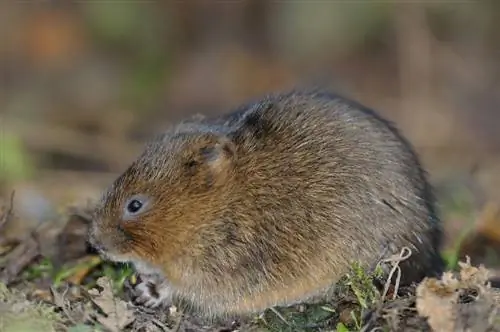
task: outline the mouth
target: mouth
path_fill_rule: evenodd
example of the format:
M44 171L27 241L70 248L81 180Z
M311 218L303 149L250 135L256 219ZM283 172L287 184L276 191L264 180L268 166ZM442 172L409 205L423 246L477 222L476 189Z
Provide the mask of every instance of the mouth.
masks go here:
M100 245L96 245L98 246L94 246L94 248L98 255L102 257L105 260L113 262L117 262L117 263L121 262L125 262L125 260L114 254L113 254L106 250L106 248Z
M96 253L103 257L107 258L108 254L108 250L107 249L100 241L96 240L95 236L94 236L93 232L90 232L88 238L87 237L87 242L89 245L93 250Z
M96 232L96 230L93 226L89 231L87 238L87 242L94 251L101 256L104 257L108 256L108 249L104 246L102 242L97 239Z
M92 237L90 238L89 238L87 242L94 252L102 256L106 256L107 255L107 251L105 247L100 243L96 242Z
M88 242L92 245L91 246L99 256L100 256L105 260L118 263L125 263L129 262L129 259L118 254L115 254L109 251L105 246L100 243L96 243L95 241L90 241Z
M92 229L89 234L88 239L87 237L87 242L92 250L97 254L103 259L111 262L122 263L126 263L130 261L130 260L127 256L120 253L112 252L115 250L110 250L107 246L100 241L96 235L94 230Z

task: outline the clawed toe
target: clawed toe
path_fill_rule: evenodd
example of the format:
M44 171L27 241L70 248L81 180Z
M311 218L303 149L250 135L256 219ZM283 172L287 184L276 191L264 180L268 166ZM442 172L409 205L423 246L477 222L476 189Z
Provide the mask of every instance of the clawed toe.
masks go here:
M158 289L159 286L151 282L145 281L140 283L135 286L134 291L135 298L132 300L137 304L149 308L156 308L163 304L167 304L169 297L169 293L168 288L162 288Z
M162 303L163 302L159 299L150 299L144 303L144 306L150 308L155 308L159 307Z

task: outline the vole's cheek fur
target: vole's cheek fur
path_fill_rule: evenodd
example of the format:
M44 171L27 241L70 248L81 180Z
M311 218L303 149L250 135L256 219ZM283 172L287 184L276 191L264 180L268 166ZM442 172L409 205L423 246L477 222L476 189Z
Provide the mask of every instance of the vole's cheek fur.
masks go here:
M353 262L357 261L366 267L375 265L388 242L396 253L404 246L413 250L410 258L399 265L403 271L402 283L409 283L442 272L443 262L439 254L442 238L442 225L437 213L432 189L412 147L392 125L370 110L344 98L325 93L295 92L268 97L220 117L191 120L169 129L163 136L147 145L144 152L116 182L104 207L103 216L120 216L122 200L138 192L155 196L154 206L139 221L121 225L130 238L123 242L115 221L99 225L95 238L103 242L116 257L128 257L140 273L152 276L159 291L157 295L145 286L138 287L142 301L151 306L170 300L172 294L186 300L203 315L243 314L260 311L275 305L286 305L321 296L346 273Z

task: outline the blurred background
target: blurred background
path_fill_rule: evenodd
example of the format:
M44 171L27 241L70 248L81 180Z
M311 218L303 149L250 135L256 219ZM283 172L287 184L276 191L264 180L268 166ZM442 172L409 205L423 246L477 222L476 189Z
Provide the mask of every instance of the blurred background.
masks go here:
M104 187L134 159L145 140L172 122L195 113L219 114L263 94L311 84L323 84L376 110L395 122L417 148L437 190L446 224L447 246L453 246L467 226L489 235L500 232L500 219L497 207L500 196L500 110L500 1L265 1L63 1L56 1L0 1L0 189L5 196L16 189L16 205L25 218L40 219L49 207L67 202L96 198ZM476 262L486 258L500 241L490 236L489 249L480 249ZM478 244L474 244L466 250L473 252Z

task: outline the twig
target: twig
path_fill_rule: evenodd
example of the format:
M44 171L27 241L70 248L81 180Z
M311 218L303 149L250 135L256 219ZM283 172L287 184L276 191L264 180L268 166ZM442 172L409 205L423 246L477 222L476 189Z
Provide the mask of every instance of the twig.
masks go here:
M174 332L178 332L180 328L182 322L184 318L184 315L181 311L181 314L178 321L177 321L175 326L173 327L172 331Z
M0 229L6 224L9 219L13 214L13 210L14 202L15 191L12 191L10 197L10 203L9 207L6 212L0 219Z
M286 324L290 326L292 325L280 314L282 313L279 313L275 307L271 307L270 310L274 313Z
M380 264L387 263L392 263L393 265L390 271L385 284L383 293L380 302L380 304L376 310L372 311L371 317L368 322L366 322L360 331L365 332L370 328L371 324L376 316L380 311L388 292L389 288L391 284L393 275L397 272L396 283L395 281L393 299L397 297L398 292L402 273L399 264L410 257L412 253L411 249L407 247L403 247L399 254L400 255L392 255L391 257L382 260L377 263L377 268ZM371 332L378 331L380 328L376 327L370 330Z
M21 243L13 250L8 254L6 259L7 263L5 268L0 274L0 281L8 285L16 278L23 269L27 266L36 258L40 255L39 244L34 238L30 236Z
M399 266L400 263L410 257L412 253L411 249L407 247L403 247L399 255L395 255L387 259L382 260L381 263L386 263L390 262L394 264L390 272L384 288L384 290L381 301L382 302L384 301L391 283L393 274L397 271L396 282L394 286L394 290L393 299L395 299L397 295L399 289L401 276L401 269ZM405 255L405 251L407 252Z

